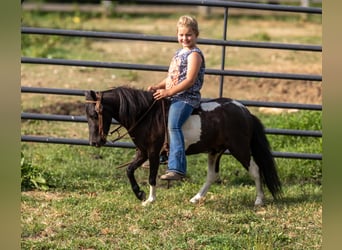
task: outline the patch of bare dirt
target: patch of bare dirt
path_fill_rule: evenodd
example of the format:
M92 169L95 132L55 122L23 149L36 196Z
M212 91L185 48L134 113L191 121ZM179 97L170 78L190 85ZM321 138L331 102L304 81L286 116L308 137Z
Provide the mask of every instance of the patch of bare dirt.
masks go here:
M243 78L231 77L225 80L225 85L223 92L223 96L241 100L248 100L292 103L311 104L322 104L322 87L320 82L301 81L297 81L273 79L256 79L250 80ZM74 102L59 102L49 105L45 105L39 108L29 109L24 112L67 115L77 115L84 114L84 104L81 100ZM217 79L212 79L208 78L204 86L202 92L202 97L209 98L218 97L218 83Z
M245 79L231 78L228 83L224 90L224 96L228 96L235 99L241 99L263 101L278 102L282 102L310 104L322 104L322 87L320 82L302 81L298 81L275 79L255 79L251 80Z
M34 108L25 110L25 112L36 113L47 114L68 115L76 115L85 114L85 107L83 102L58 102L51 105L47 105L43 106L40 108Z

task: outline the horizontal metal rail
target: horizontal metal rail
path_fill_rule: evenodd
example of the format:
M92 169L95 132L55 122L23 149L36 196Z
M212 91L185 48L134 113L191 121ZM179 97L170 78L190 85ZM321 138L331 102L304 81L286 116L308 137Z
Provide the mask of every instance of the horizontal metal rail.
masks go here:
M85 90L72 89L56 88L35 87L33 87L21 86L21 92L24 93L44 94L63 95L80 96L84 96L85 94Z
M35 58L25 57L21 57L21 63L40 64L71 66L89 67L106 68L127 69L134 70L157 71L168 72L168 66L154 65L136 64L117 62L109 62L87 61L81 60L59 59ZM232 76L265 78L282 79L299 80L318 81L322 81L322 75L298 74L277 73L259 72L250 71L234 70L226 70L210 69L206 69L204 74L213 75L217 75Z
M247 106L263 107L278 108L292 109L309 110L314 110L321 111L322 109L322 105L316 104L304 104L294 103L272 102L252 101L248 100L236 100ZM67 89L50 88L34 87L30 87L22 86L21 88L21 92L24 93L46 94L65 95L84 96L84 94L85 90ZM203 100L210 100L207 98L203 98Z
M22 112L21 115L21 119L24 120L40 120L53 121L70 122L74 122L83 123L87 122L86 116L76 115L64 115L48 114L32 113L26 112ZM112 124L120 124L114 119L112 119Z
M213 0L137 0L137 4L170 5L221 7L226 10L225 19L226 19L229 8L273 11L313 14L322 14L322 8L316 8L253 3ZM177 43L177 37L151 35L108 32L57 29L26 27L22 27L21 34L44 35L53 35L73 37L84 37L98 39L111 39L164 42ZM160 65L149 65L114 62L85 61L65 59L53 59L22 57L20 62L24 63L89 67L152 71L156 71L167 72L168 67ZM210 39L199 38L198 44L220 46L225 48L226 46L269 49L292 50L315 52L322 52L322 46L318 45L300 44L288 44L269 42L239 41ZM213 75L227 76L246 77L279 79L300 80L322 82L322 75L293 74L269 72L260 72L236 70L225 70L222 66L221 69L206 69L206 74ZM322 105L310 104L287 103L271 102L264 102L245 100L237 100L247 106L278 108L312 110L322 110ZM32 119L37 120L72 122L86 122L85 116L60 115L29 113L23 112L20 117L24 120ZM57 138L42 136L22 135L21 140L24 142L38 142L62 144L83 145L89 145L88 141L80 139ZM21 93L49 94L79 96L84 96L84 90L40 88L30 87L21 87ZM288 129L276 129L271 128L265 129L267 134L318 137L322 137L322 131L307 131ZM322 154L299 153L283 152L272 152L274 157L286 158L309 159L322 160ZM135 148L134 144L131 142L106 143L106 147L114 147ZM119 124L113 118L112 124ZM229 154L229 150L224 153ZM226 31L226 22L224 28Z
M83 123L88 121L85 116L62 115L43 114L35 113L31 113L23 112L21 115L21 119L26 120L42 120L51 121L72 122L81 122ZM268 134L283 135L302 136L315 137L322 137L322 131L306 130L282 129L279 129L273 128L271 129L266 129L266 133ZM111 123L114 124L118 125L119 124L114 118Z
M135 2L138 4L151 4L155 5L159 4L182 5L198 6L219 7L232 8L247 9L260 10L277 11L286 12L299 13L318 14L322 14L322 8L309 7L291 6L279 5L269 4L251 3L237 2L217 0L166 0L168 1L161 0L136 0Z
M75 30L55 29L47 28L25 27L21 27L21 34L52 35L78 37L98 38L105 39L137 40L140 41L168 42L178 42L176 37L172 36L149 35L125 33L105 32L91 31ZM263 42L237 41L226 40L208 39L198 38L198 44L223 46L242 47L256 48L273 49L295 50L319 52L322 52L322 46L316 45L290 44L279 43Z
M43 143L62 144L78 145L89 146L89 144L88 140L78 139L60 138L40 136L33 136L23 135L25 136L21 136L21 141L26 142L39 142ZM272 152L273 157L285 158L289 158L318 160L322 160L322 154L303 153L281 152ZM108 147L114 147L131 148L135 148L134 144L130 142L118 142L110 143L112 142L108 142L103 146ZM224 153L227 154L231 154L228 150Z
M26 142L39 142L44 143L61 144L82 145L86 146L90 146L89 141L84 139L79 139L61 138L42 136L22 135L21 137L21 141ZM131 142L117 142L119 141L112 143L111 142L107 142L104 146L109 147L116 147L131 148L135 148L135 145Z

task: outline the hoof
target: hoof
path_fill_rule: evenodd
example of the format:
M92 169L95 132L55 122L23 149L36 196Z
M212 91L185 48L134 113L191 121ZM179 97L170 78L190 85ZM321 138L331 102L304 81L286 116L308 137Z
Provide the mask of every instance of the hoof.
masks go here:
M195 204L199 203L199 202L201 199L201 197L197 195L192 198L190 200L191 203Z
M196 204L199 202L197 199L192 198L190 201L191 203Z
M264 204L263 199L259 198L257 198L254 204L256 206L264 206Z
M144 191L140 191L137 196L139 200L144 201L146 198L146 193Z
M146 200L142 202L142 206L147 206L153 203L155 200L151 200L150 199Z

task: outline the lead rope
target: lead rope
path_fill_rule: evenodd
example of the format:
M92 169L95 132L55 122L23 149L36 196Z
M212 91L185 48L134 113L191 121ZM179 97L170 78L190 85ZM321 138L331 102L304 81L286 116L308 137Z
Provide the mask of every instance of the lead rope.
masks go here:
M103 127L103 118L102 114L103 110L102 102L103 94L102 92L98 92L97 94L96 92L96 100L87 100L84 102L89 103L94 103L95 105L95 110L98 115L99 130L99 134L101 138L105 140L106 139L106 135L104 134Z
M164 138L164 142L161 152L163 152L163 150L167 153L167 157L169 153L169 138L166 121L166 115L164 99L161 99L162 103L163 121L165 131ZM112 141L113 142L118 140L122 138L135 128L138 124L147 114L152 108L154 104L155 104L157 100L154 100L154 101L147 111L144 114L135 124L135 125L130 128L128 132ZM133 162L131 161L120 165L117 167L115 168L119 169L127 166ZM120 126L111 132L111 134L118 131L122 126ZM169 188L169 183L168 186Z
M161 152L165 151L168 158L169 154L169 137L168 130L166 122L166 113L164 99L162 99L162 104L163 120L165 133L164 134L164 143L160 153L163 153ZM170 187L170 180L167 180L167 189L171 188Z
M143 120L153 107L157 101L158 100L154 100L153 102L148 109L138 120L132 127L127 130L127 132L115 139L110 142L115 143L113 142L117 141L121 139L128 134L135 128L136 128L138 124L139 126L139 123ZM109 133L112 134L115 132L116 132L120 135L119 129L123 127L123 126L120 125L120 126L111 132Z
M103 92L98 92L100 93L96 93L96 101L90 100L86 100L86 103L94 103L95 105L95 110L99 116L98 121L99 119L99 135L105 140L107 135L104 134L103 127L103 118L102 114L103 108L102 104ZM125 134L120 135L120 131L119 131L123 126L121 125L117 128L110 132L111 135L116 132L117 132L119 136L115 139L111 141L113 143L121 139L131 132L134 128L139 125L139 123L143 120L153 107L157 101L158 100L154 100L152 104L150 105L148 109L138 120L132 127L127 130Z
M166 118L165 103L164 99L162 99L162 109L163 115L164 131L165 131L164 136L164 142L163 146L161 150L162 153L163 149L166 153L168 157L169 153L169 137L168 130L166 122Z

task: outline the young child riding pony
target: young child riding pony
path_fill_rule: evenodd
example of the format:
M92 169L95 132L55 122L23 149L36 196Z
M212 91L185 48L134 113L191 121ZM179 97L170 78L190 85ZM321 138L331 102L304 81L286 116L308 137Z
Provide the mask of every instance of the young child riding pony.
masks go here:
M205 61L203 53L197 46L197 39L199 35L198 23L195 18L188 16L181 16L178 21L177 26L177 32L178 42L182 47L175 52L170 64L167 77L157 84L148 87L148 91L154 91L153 95L156 100L164 98L169 98L171 102L168 118L168 130L170 142L169 149L168 169L166 174L159 177L163 180L180 180L186 175L187 167L185 152L184 138L182 131L182 126L192 113L193 109L199 107L201 96L200 91L203 84L205 69Z

